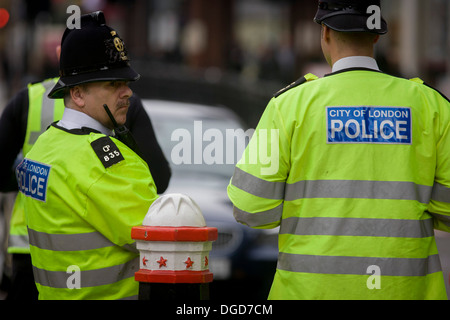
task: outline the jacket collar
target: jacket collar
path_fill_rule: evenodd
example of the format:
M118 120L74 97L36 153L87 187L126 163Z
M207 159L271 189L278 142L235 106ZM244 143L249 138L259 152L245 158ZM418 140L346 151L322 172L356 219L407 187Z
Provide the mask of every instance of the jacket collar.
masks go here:
M53 122L49 127L53 127L71 134L80 135L88 135L91 133L102 134L99 131L88 127L84 127L78 128L68 129L59 125L59 121L55 121L57 122Z
M376 71L380 71L380 70L376 61L374 58L366 56L352 56L350 57L346 57L341 59L336 62L335 63L332 68L332 73L340 72L340 71L348 69L352 69L356 68L361 69L370 69Z
M86 128L90 128L94 130L109 136L113 135L113 131L109 129L104 126L99 122L93 118L84 113L71 109L65 107L64 113L62 119L58 123L58 127L61 127L67 130L79 129Z

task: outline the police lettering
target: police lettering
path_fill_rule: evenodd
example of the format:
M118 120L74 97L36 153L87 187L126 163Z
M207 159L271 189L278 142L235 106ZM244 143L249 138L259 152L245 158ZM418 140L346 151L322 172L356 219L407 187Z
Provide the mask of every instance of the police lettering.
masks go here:
M396 144L412 144L412 126L411 111L409 108L391 107L369 107L364 106L360 107L327 107L327 129L328 143L373 143Z
M392 139L395 135L396 140L404 140L408 138L406 135L401 134L407 130L406 126L409 124L405 121L398 121L394 124L392 121L386 120L380 123L377 121L373 121L372 127L369 127L366 121L359 122L355 120L348 120L345 124L340 120L331 120L331 136L334 140L337 134L345 129L345 133L349 138L354 139L360 136L363 138L367 138L369 139L373 138L377 139L381 137L386 140Z
M19 191L23 193L24 195L40 201L46 201L46 194L48 182L48 179L51 167L47 165L35 162L28 159L24 159L21 164L17 167L16 172Z
M35 175L26 175L25 172L20 172L20 178L19 183L20 191L25 194L27 193L41 197L43 196L43 192L44 184L45 180L43 178L39 177L39 178Z

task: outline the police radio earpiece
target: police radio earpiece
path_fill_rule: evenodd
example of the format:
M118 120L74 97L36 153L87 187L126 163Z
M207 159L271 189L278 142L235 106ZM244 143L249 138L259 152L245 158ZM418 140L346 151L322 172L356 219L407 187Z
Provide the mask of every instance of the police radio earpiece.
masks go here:
M116 138L126 145L131 149L137 154L142 157L141 153L137 144L134 138L128 128L124 125L119 126L106 103L105 105L104 103L104 108L112 122L114 128L115 136Z

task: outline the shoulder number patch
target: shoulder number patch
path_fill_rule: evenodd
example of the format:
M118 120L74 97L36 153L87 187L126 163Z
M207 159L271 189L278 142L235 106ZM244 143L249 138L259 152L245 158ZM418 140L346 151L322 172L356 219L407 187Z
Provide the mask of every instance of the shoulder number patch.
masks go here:
M112 141L110 137L103 137L96 140L91 143L93 149L106 169L124 160L124 158L116 144Z

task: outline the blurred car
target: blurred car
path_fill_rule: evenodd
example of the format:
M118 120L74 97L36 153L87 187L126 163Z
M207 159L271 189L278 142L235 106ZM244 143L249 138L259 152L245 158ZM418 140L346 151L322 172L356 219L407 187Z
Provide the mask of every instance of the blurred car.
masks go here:
M143 100L144 107L150 116L158 140L172 168L172 179L165 194L178 193L188 195L199 205L205 218L207 226L218 228L218 239L214 242L210 257L210 269L214 275L214 280L210 287L212 299L236 298L259 299L266 299L275 272L278 250L277 244L278 230L255 230L235 222L232 205L227 195L227 186L233 174L235 165L249 140L249 131L245 131L243 123L237 115L225 107L217 107L186 103L157 100Z

